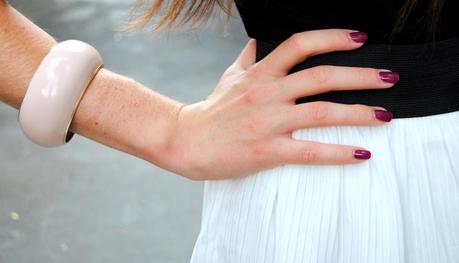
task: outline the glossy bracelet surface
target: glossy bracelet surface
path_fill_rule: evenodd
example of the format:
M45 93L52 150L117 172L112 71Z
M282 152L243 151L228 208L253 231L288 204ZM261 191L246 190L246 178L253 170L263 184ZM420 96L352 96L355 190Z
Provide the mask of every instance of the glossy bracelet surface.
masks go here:
M22 130L27 137L36 144L46 147L55 147L66 143L72 139L73 135L69 130L70 125L79 103L86 89L99 70L103 65L103 61L101 56L95 48L84 42L76 40L68 40L59 43L53 47L43 60L34 74L29 85L19 111L19 122Z

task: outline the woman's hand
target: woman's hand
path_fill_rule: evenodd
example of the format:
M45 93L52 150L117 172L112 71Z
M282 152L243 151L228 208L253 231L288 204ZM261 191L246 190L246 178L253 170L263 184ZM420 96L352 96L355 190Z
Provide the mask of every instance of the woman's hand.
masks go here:
M176 126L166 153L171 159L165 166L170 170L194 180L224 179L244 176L260 170L272 168L284 164L348 164L357 163L369 158L370 153L361 147L325 144L311 141L300 141L292 138L292 133L295 129L335 125L380 125L390 121L393 115L382 108L358 104L350 105L321 101L298 104L294 104L297 98L335 90L378 89L391 87L398 79L398 74L371 68L328 66L319 66L307 69L288 75L290 69L308 57L334 51L355 49L361 46L366 38L365 34L348 30L328 29L297 33L284 42L260 62L255 63L256 44L251 39L236 61L226 70L213 93L203 101L185 106L179 113Z
M288 75L289 69L309 56L339 50L351 50L359 47L363 44L352 40L349 34L352 31L333 29L307 32L296 34L283 43L264 59L255 64L255 42L251 40L239 57L225 72L213 93L203 101L180 108L183 104L156 92L131 79L102 68L87 89L78 107L70 127L71 131L103 144L146 160L154 164L194 180L207 179L218 179L242 176L261 170L288 163L307 164L339 164L360 162L353 156L357 147L293 140L290 134L296 129L329 125L376 125L385 123L375 118L374 107L359 105L345 105L323 102L295 104L296 98L334 90L376 88L387 88L394 84L382 81L378 70L370 69L323 66L315 67ZM52 37L10 6L0 4L0 100L18 109L33 74L43 58L56 42ZM394 82L396 75L385 72L382 78ZM354 33L353 37L362 40L362 34Z

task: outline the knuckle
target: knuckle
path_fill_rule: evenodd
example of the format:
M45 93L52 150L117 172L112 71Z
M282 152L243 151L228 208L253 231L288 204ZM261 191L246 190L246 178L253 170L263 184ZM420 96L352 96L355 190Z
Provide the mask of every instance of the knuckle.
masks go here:
M374 109L366 105L360 104L352 104L354 105L350 105L352 114L353 117L358 119L367 121L370 120L374 120Z
M310 118L314 121L319 121L317 122L324 121L329 116L330 108L330 104L327 102L313 102L315 103L311 103L309 112Z
M299 33L296 33L292 35L286 40L286 44L288 48L294 50L299 51L303 49L303 38L304 38L303 34Z
M270 96L271 95L282 86L281 82L275 80L268 81L266 81L260 82L262 81L256 81L259 83L245 84L247 87L242 95L242 100L247 103L250 104L258 104L262 102L262 101L266 101Z
M340 161L338 162L343 162L350 159L351 154L350 154L348 149L339 149L339 148L334 151L333 150L335 160Z
M309 80L314 82L316 84L323 84L327 82L330 78L333 72L333 68L330 66L320 65L322 66L317 66L309 69L307 70L309 74Z
M235 80L231 80L230 84L230 88L233 90L237 90L242 91L246 90L247 86L245 82L243 80L239 79L233 79Z
M267 160L270 155L270 146L268 143L262 142L258 142L251 145L251 152L252 160L257 163L262 163L266 160Z
M332 28L328 29L321 29L320 31L326 39L326 43L331 47L337 46L335 47L341 46L344 44L342 43L347 43L347 40L351 40L347 36L347 31L341 29ZM342 40L344 39L345 41Z
M329 38L328 42L333 46L341 46L347 41L343 41L343 39L344 35L342 30L336 29L330 29L329 35L328 33ZM348 39L347 36L346 39Z
M251 118L247 118L246 125L246 130L251 134L255 135L260 134L267 130L268 128L268 120L262 117L253 117Z
M341 45L344 43L355 43L350 39L349 35L349 31L345 29L331 28L333 29L326 29L330 31L328 32L332 42L336 43L337 45Z
M327 39L327 44L329 44L331 48L332 47L346 48L354 47L355 43L349 36L350 31L346 29L333 28L329 29L323 29L327 31L325 35Z
M312 146L308 146L308 147L303 148L299 155L299 161L302 163L312 163L317 160L317 151Z
M256 104L264 97L265 93L265 88L262 86L257 85L251 87L244 93L242 97L243 101L249 104Z
M364 68L359 68L354 72L354 76L355 76L357 82L362 83L367 83L371 80L372 80L376 79L373 77L375 74L374 69Z
M251 79L255 79L259 76L265 74L264 72L266 69L266 67L264 63L256 63L248 68L245 73L248 78Z

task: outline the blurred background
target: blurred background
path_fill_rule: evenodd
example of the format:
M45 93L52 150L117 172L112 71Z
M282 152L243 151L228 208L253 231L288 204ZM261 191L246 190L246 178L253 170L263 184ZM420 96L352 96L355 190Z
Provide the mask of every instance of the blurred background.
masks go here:
M190 181L136 158L91 141L78 135L67 145L54 149L41 148L28 141L22 134L17 122L17 111L0 102L0 263L101 262L146 262L175 263L189 261L200 226L202 194L202 183ZM248 39L239 18L235 17L227 28L222 19L210 26L195 30L185 28L169 32L154 33L142 32L127 34L117 32L128 18L127 11L133 0L43 0L39 1L9 0L10 4L60 41L68 39L79 39L94 45L104 57L106 68L131 77L159 92L187 104L197 102L210 94L223 71L232 63Z

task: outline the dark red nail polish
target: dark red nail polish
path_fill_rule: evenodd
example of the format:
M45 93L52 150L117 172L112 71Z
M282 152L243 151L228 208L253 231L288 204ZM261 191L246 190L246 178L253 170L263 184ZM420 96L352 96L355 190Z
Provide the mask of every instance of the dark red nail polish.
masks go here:
M376 119L387 122L391 121L393 117L393 115L390 111L380 110L374 110Z
M355 150L354 153L354 157L357 159L369 159L371 156L371 152L366 150Z
M380 70L379 75L382 81L393 84L398 82L399 80L399 74L395 72L387 71L381 71Z
M351 32L350 35L350 37L354 42L359 43L363 43L367 40L368 36L366 33L362 32Z

